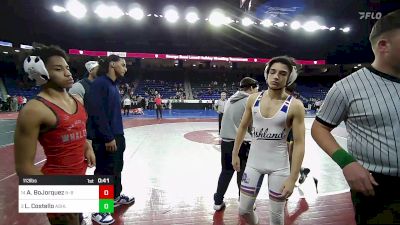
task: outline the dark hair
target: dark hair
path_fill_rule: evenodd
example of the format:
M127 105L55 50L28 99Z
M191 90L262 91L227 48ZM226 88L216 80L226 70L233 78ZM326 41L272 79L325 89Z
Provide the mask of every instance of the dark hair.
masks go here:
M118 62L121 58L120 56L116 55L111 55L105 58L101 58L103 59L98 60L99 64L99 69L97 74L100 76L102 75L106 75L108 73L109 65L112 62Z
M287 66L289 70L289 74L291 74L293 70L293 67L296 66L295 60L291 57L287 56L279 56L272 58L268 63L267 71L266 71L268 75L271 68L273 64L277 63L281 63Z
M293 93L296 89L297 86L296 83L292 83L292 84L286 87L286 91L290 93Z
M369 38L371 44L375 44L377 40L378 37L384 33L387 32L391 31L395 29L400 29L400 9L395 11L394 11L384 16L376 22L372 28Z
M33 46L34 48L29 54L32 56L39 56L46 65L50 57L54 56L58 56L63 57L67 62L69 59L69 58L66 52L58 46L52 45L48 46L41 44L35 44L37 45Z
M244 77L240 82L240 88L244 90L248 90L251 87L255 88L256 86L257 88L258 84L257 80L254 79L250 77Z

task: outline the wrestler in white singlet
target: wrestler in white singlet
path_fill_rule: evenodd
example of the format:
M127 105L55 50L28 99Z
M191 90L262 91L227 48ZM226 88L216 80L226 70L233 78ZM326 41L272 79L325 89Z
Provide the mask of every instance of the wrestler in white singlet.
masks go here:
M247 201L241 201L240 208L241 212L246 212L251 209L262 183L265 174L268 174L269 198L278 203L276 204L271 201L271 216L283 221L283 212L286 199L280 195L282 185L290 174L290 169L286 139L289 130L287 127L287 116L292 98L292 96L288 96L286 100L275 115L270 118L266 118L260 114L260 101L264 93L262 91L254 104L252 110L253 122L252 143L249 154L246 168L242 178L241 189L241 193L251 198L245 197Z

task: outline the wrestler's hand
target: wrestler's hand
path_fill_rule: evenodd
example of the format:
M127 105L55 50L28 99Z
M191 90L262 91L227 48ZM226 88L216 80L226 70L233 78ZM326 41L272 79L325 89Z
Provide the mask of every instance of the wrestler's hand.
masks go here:
M281 194L283 199L286 199L290 197L293 192L293 191L295 184L296 180L291 179L293 178L290 178L290 177L286 179L281 189Z
M92 146L90 142L86 142L85 149L85 154L84 152L85 158L87 161L88 167L91 168L95 166L96 164L96 159L95 154L93 150Z
M232 165L235 171L240 172L240 159L238 155L233 154L232 157Z

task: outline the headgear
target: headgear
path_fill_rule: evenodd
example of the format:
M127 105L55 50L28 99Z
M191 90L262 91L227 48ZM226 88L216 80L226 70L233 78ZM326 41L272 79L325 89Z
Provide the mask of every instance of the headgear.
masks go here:
M24 71L29 74L28 75L29 79L33 80L35 81L37 86L40 86L47 83L49 79L50 79L49 74L42 59L38 56L28 56L24 61L23 68L24 66Z
M287 61L292 67L291 73L290 74L287 80L287 82L286 86L288 86L295 82L295 79L296 81L298 75L297 70L297 69L294 62L290 58L285 56L286 57L276 57L272 59L271 60L271 61L267 63L264 72L264 76L267 80L268 77L269 67L273 65L272 64L283 61ZM285 62L284 64L286 64Z

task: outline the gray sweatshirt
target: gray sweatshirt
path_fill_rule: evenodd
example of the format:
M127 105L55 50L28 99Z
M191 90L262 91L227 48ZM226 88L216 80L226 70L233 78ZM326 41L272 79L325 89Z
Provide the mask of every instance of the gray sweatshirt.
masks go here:
M69 89L69 93L74 95L78 95L83 99L85 94L85 90L83 86L80 82L75 82L77 83L74 83L72 87Z
M239 126L246 107L247 99L248 101L249 94L243 91L238 91L229 98L225 105L221 128L221 136L222 140L227 141L234 141L236 137L237 131ZM247 132L244 141L250 141L251 137L249 132Z

